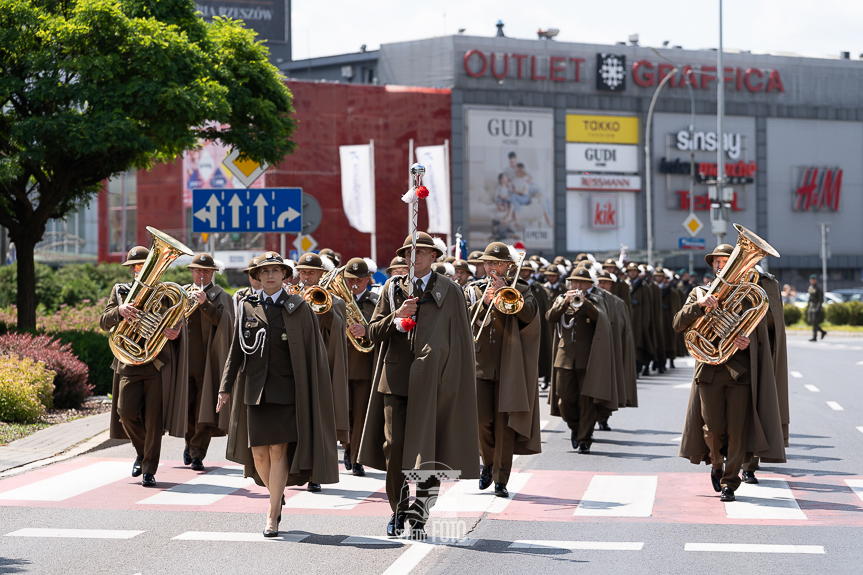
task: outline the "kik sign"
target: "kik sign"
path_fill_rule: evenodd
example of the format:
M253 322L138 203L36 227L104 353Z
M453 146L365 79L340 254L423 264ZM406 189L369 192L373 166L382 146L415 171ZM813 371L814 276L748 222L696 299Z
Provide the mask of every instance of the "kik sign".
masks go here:
M591 194L589 200L591 229L596 230L613 230L618 229L618 197L614 194Z
M268 189L197 189L193 191L193 233L221 232L253 232L302 233L302 188L270 188Z

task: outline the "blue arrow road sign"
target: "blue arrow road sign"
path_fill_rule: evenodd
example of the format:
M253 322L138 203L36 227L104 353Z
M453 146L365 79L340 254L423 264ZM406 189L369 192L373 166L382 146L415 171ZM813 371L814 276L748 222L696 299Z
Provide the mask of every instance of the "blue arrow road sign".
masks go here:
M686 250L704 250L706 246L705 238L697 238L679 237L679 249Z
M223 232L249 232L302 233L302 188L264 188L260 189L193 189L193 232L198 233Z

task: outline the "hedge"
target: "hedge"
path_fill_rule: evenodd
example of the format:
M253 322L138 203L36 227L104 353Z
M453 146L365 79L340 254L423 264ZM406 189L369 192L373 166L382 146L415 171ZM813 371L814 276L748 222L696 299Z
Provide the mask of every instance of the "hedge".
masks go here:
M857 301L840 303L834 303L823 307L828 322L835 325L843 325L858 326L863 325L863 302Z
M28 358L20 358L16 356L0 357L0 421L20 423L28 423L37 421L51 406L53 388L54 372L46 368L41 364Z
M114 372L111 367L114 357L108 343L107 333L102 332L68 330L56 332L52 334L62 342L71 344L73 353L89 367L89 378L88 383L93 386L93 392L97 395L106 395L111 393Z
M791 304L783 304L783 312L785 324L786 326L790 326L796 324L802 319L803 315L803 311L795 305Z

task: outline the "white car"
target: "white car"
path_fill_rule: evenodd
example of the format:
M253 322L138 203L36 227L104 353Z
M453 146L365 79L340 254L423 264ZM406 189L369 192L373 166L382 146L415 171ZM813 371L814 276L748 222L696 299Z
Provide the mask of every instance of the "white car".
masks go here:
M834 303L843 303L844 301L841 295L831 292L826 292L824 299L824 306ZM799 308L805 310L808 304L809 294L805 292L803 293L799 293L796 298L795 305Z

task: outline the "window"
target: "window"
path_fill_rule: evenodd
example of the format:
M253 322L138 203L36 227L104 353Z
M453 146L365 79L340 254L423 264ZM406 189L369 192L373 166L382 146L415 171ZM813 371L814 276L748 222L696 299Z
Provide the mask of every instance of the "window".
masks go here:
M137 231L136 222L136 171L129 171L108 181L108 241L109 252L125 254L128 250L136 244Z

